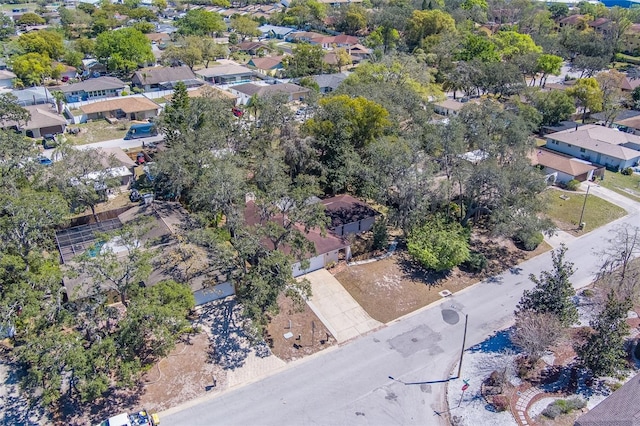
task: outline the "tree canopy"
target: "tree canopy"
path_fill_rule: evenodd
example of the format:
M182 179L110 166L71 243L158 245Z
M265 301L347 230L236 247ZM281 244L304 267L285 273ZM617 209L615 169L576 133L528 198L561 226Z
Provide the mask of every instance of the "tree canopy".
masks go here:
M96 39L95 51L96 55L102 62L106 64L109 70L118 71L132 71L142 64L153 62L154 58L151 48L151 43L144 34L137 30L132 28L124 28L113 31L102 33Z

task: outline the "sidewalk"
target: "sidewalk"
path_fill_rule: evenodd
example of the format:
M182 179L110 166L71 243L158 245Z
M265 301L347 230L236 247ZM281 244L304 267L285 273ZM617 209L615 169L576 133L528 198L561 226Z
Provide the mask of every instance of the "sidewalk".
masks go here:
M589 187L589 194L597 196L623 208L629 213L634 213L640 211L640 203L622 195L603 187L593 182L582 182L579 190L584 191L586 192Z

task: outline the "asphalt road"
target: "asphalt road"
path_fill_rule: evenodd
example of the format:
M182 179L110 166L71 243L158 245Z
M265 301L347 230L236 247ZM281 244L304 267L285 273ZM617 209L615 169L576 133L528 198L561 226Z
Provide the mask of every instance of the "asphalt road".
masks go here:
M116 139L88 144L78 145L75 147L81 150L103 148L112 148L119 147L123 149L128 149L141 147L143 142L148 143L154 142L157 143L163 141L163 135L158 136L129 140L121 139ZM44 156L51 159L55 151L55 148L44 150L42 154Z
M163 423L171 426L190 425L355 425L428 425L447 424L435 413L444 410L444 384L437 382L447 379L456 367L462 345L464 314L468 314L467 348L481 342L488 336L512 323L514 309L523 291L533 286L527 276L551 268L551 254L547 253L526 262L511 270L476 285L364 337L291 366L283 371L253 384L229 391L216 398L196 400L161 414ZM634 213L568 243L567 258L575 264L576 274L571 278L577 289L591 282L601 260L599 253L607 243L615 226L640 225L640 213L636 208ZM450 382L454 387L462 386L461 379ZM405 385L399 381L418 384Z

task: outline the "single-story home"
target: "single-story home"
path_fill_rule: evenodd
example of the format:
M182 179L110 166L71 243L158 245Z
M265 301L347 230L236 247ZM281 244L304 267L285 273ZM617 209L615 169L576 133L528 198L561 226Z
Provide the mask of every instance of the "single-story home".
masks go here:
M575 426L636 426L640 425L640 404L637 403L640 399L640 374L636 374L633 378L606 398L593 408L586 413L580 416L574 423Z
M252 83L248 83L232 86L228 90L239 98L238 103L242 105L246 105L253 95L260 96L267 96L279 93L287 93L289 96L289 102L301 100L309 93L310 89L292 83L288 83L265 85L260 85Z
M328 232L323 236L320 229L310 229L306 233L303 226L299 225L295 225L315 247L315 253L307 253L305 260L309 262L309 266L302 270L302 259L292 265L292 275L296 277L325 267L338 262L340 258L349 259L351 255L350 245L348 241L341 237ZM263 221L253 200L248 196L244 213L245 221L249 226L259 226ZM268 249L274 249L273 243L266 238L262 242ZM291 250L286 246L281 246L279 249L287 253Z
M252 56L258 56L266 53L272 50L267 44L260 42L249 41L245 41L230 47L230 50L240 52L246 53Z
M8 70L0 70L0 88L12 88L13 86L13 81L16 77L16 75L12 72Z
M631 148L640 145L640 136L620 131L616 129L595 125L587 125L554 133L547 135L546 147L554 151L562 152L571 156L613 169L622 169L636 165L640 160L640 151Z
M574 121L566 120L562 121L555 125L546 125L541 127L541 135L545 135L562 131L576 128L577 127L585 125Z
M631 133L635 135L640 135L640 116L636 116L627 118L620 120L614 121L613 125L624 132ZM640 147L630 146L634 149L640 149Z
M582 182L592 180L599 176L604 176L604 167L594 165L587 161L574 158L568 155L562 154L540 147L533 151L529 156L533 165L537 165L543 168L543 171L551 182L549 183L566 183L572 180L576 180Z
M336 235L341 236L366 232L372 229L375 222L376 218L380 213L365 203L347 194L344 194L322 200L321 202L325 207L325 213L330 219L329 230Z
M62 63L57 62L53 62L52 67L62 66L60 76L63 80L66 76L66 79L73 79L78 77L78 73L76 68Z
M287 34L286 41L291 42L297 43L301 42L305 42L309 43L313 38L323 37L323 35L319 33L315 32L301 31L298 31Z
M110 118L136 120L144 120L158 116L160 106L148 99L142 96L129 96L108 100L95 102L81 106L80 109L86 117L86 119L93 119Z
M257 57L251 58L247 64L247 66L265 75L274 76L279 75L284 68L283 61L283 56L268 56L263 58Z
M19 90L14 90L11 92L17 99L17 103L22 106L36 105L47 104L55 104L55 100L50 92L47 88L43 87L32 87Z
M56 232L56 239L63 263L67 268L74 265L76 257L91 250L96 250L97 236L101 234L116 231L126 224L145 216L150 218L149 229L141 238L140 242L145 248L148 244L153 248L162 247L152 261L153 268L150 276L144 283L145 287L152 286L163 280L171 279L188 284L195 297L197 306L218 299L233 295L235 291L232 284L227 281L227 271L212 270L208 265L206 253L199 247L189 243L179 242L177 236L188 226L189 220L188 214L179 203L152 201L129 209L101 222L84 224ZM63 290L68 300L76 300L87 296L92 293L91 278L85 275L77 277L64 277L63 282ZM194 254L189 260L189 265L179 260L169 261L164 255L179 244L187 244L190 251ZM125 252L126 248L119 241L113 240L105 244L117 255ZM106 293L110 301L118 301L117 295L105 288Z
M313 80L318 84L320 93L324 94L333 92L349 75L345 73L335 73L333 74L328 74L316 75L312 76Z
M116 147L114 148L98 148L97 152L101 164L112 177L120 179L121 190L126 190L132 181L134 176L133 169L136 165L136 162L129 157L121 148Z
M95 59L82 59L83 67L82 78L94 78L106 74L108 70L106 66Z
M177 67L154 67L146 68L136 71L132 79L133 86L142 89L146 92L165 90L173 90L177 82L183 82L187 88L200 86L204 83L197 78L193 71L187 65Z
M120 96L127 86L124 82L117 78L105 76L105 77L92 78L79 82L63 86L59 89L63 92L67 101L71 103L93 99L116 97Z
M294 32L292 28L270 25L263 25L257 28L261 33L261 38L267 38L284 39L289 33Z
M360 44L356 44L351 46L347 49L348 53L354 58L354 62L359 62L363 60L367 59L372 55L373 50L364 46Z
M319 3L325 4L333 7L337 7L348 4L355 3L361 3L364 1L362 0L319 0Z
M47 134L57 134L64 133L67 123L66 119L62 116L58 114L55 106L51 104L44 104L40 105L31 105L23 107L31 114L30 120L26 124L13 122L4 122L1 127L10 128L14 128L29 137L35 138L39 138Z
M165 33L161 33L155 32L157 33L148 33L144 35L154 44L162 45L170 41L171 40L171 36L169 34Z
M440 115L449 116L455 116L459 114L460 110L464 107L465 103L460 102L456 100L450 99L445 99L447 100L436 102L434 104L434 111Z
M254 80L254 71L244 66L232 64L225 64L202 69L195 72L197 76L207 82L217 84L230 84L242 82L248 82Z

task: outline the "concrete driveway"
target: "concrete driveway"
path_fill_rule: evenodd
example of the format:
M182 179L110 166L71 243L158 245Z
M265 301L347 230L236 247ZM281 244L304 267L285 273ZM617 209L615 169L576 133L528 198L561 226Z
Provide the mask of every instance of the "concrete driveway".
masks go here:
M307 303L313 311L330 331L336 339L340 343L365 334L372 330L379 328L383 324L371 318L357 302L344 288L337 279L326 270L322 269L303 276L310 281L312 289L312 296Z

